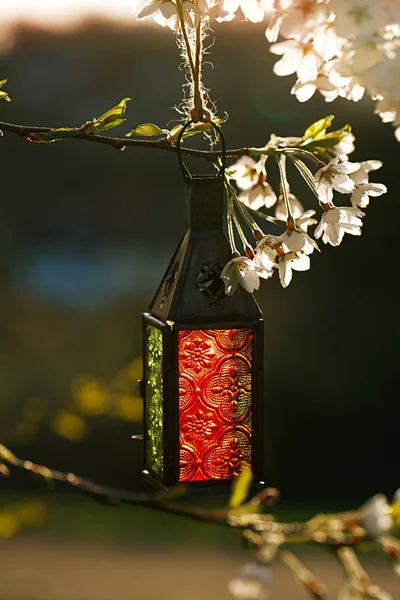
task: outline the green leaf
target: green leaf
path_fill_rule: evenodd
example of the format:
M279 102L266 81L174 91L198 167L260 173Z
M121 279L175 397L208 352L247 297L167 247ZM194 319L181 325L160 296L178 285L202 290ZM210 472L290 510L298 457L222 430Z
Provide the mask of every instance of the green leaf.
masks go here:
M316 152L322 151L333 147L339 144L351 131L351 125L347 125L342 128L326 134L323 138L310 141L306 144L305 144L308 150Z
M86 123L81 127L81 131L87 131L85 132L95 133L109 129L117 126L123 123L126 119L122 118L125 113L127 106L127 102L131 100L131 98L124 98L119 104L108 111L98 118Z
M168 142L172 143L176 143L180 133L183 127L183 125L176 125L168 132L167 137Z
M332 147L340 143L342 139L340 136L329 136L325 137L325 138L311 142L308 146L307 144L307 149L311 150L312 149L318 150L318 148L327 148Z
M240 474L234 481L232 485L232 493L229 502L229 508L233 509L238 507L242 505L247 498L252 480L252 472L250 467L244 464L243 463L242 469Z
M82 131L78 128L60 128L56 129L53 129L48 132L41 132L37 133L33 132L26 136L26 139L31 142L38 143L50 143L76 135Z
M0 100L3 99L9 102L11 102L11 98L9 97L8 93L4 91L0 91ZM7 79L2 79L4 80L0 80L0 88L4 87L3 86L7 81Z
M334 117L333 115L330 115L313 123L311 126L307 128L303 136L303 141L312 140L316 140L320 139L324 137L326 133L326 129L328 129L333 121Z
M189 127L184 133L182 139L185 139L191 136L208 131L213 129L213 125L211 123L207 123L199 122ZM167 138L168 142L172 143L176 143L180 133L184 125L178 123L172 130L168 132ZM216 118L215 123L220 124L221 120Z
M169 133L169 130L162 129L158 126L154 124L150 123L143 123L128 133L126 137L138 136L149 137L158 136L165 133Z

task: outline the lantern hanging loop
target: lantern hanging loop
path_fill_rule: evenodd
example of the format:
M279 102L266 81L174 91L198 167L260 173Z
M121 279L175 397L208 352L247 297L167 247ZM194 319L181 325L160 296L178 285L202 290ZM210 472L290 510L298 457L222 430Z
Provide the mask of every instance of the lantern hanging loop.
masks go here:
M194 123L192 120L188 120L182 128L178 136L176 145L178 158L181 170L184 177L186 181L190 181L192 178L191 174L183 161L181 149L181 142L183 138L185 131ZM218 134L220 138L222 147L221 164L220 168L218 172L217 177L224 177L225 173L226 165L226 141L222 129L218 124L211 120L210 123L214 129Z

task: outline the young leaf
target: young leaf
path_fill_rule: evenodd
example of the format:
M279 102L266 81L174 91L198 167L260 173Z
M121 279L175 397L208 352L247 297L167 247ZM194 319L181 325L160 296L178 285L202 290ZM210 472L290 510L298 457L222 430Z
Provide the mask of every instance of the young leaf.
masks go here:
M338 130L333 131L327 134L322 138L318 138L310 141L305 144L308 150L315 152L319 152L333 147L339 144L351 131L350 125L345 125L344 127Z
M85 124L81 127L81 131L87 131L85 132L95 133L109 129L118 126L126 120L122 118L125 113L127 106L127 102L131 100L131 98L124 98L119 104L108 111L98 118Z
M212 129L213 127L211 123L204 123L200 122L191 126L185 131L183 135L183 139ZM167 138L168 142L172 143L176 143L183 126L182 124L177 124L172 130L168 132ZM215 122L218 124L220 121L216 119Z
M139 136L149 137L158 136L164 133L169 133L169 130L162 129L158 126L154 124L150 123L143 123L128 133L127 132L126 137Z
M169 132L167 135L167 138L168 142L172 143L176 143L180 132L184 126L179 124L179 125L174 126Z
M326 131L330 126L334 118L333 114L328 116L313 123L311 126L307 128L303 136L303 141L314 140L322 139L325 135Z
M246 499L248 495L252 479L252 472L250 467L246 465L243 465L240 474L234 481L232 485L232 493L229 502L229 508L233 509L238 507L243 504Z
M80 128L59 128L57 129L53 129L48 132L43 132L35 133L33 132L25 137L28 141L36 143L49 143L53 142L70 137L72 137L80 132Z
M333 136L329 135L321 139L315 140L307 144L307 149L312 151L316 151L320 148L329 148L339 144L343 138L340 136Z
M11 99L8 94L8 93L4 91L0 91L0 99L3 99L9 102L11 101ZM2 79L4 80L0 80L0 88L4 87L3 86L7 81L7 79Z

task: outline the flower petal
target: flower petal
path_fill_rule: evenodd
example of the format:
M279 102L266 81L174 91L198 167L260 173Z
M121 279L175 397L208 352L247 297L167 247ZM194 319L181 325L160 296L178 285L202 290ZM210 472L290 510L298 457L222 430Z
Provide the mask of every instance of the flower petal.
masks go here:
M325 204L331 204L333 197L333 189L332 184L323 179L319 181L315 180L315 187L319 197L320 201Z
M347 174L343 173L344 174L338 174L334 176L333 183L333 188L337 191L341 193L349 193L353 191L355 187L354 181L350 178L349 178Z
M296 97L299 102L305 102L309 100L314 94L317 88L315 84L310 82L306 83L302 83L302 82L298 80L291 90L291 94L296 96Z
M239 271L239 276L238 280L240 285L249 293L253 293L254 291L259 289L260 283L259 277L254 267L253 269L247 269Z
M318 75L319 58L314 51L310 50L305 52L299 64L297 69L297 73L299 80L303 83L315 81Z
M314 237L318 240L321 236L324 230L324 223L322 219L321 219L314 232Z
M310 258L308 255L304 254L300 254L297 259L290 260L290 264L291 268L297 271L305 271L310 269Z
M280 280L282 287L286 288L290 283L292 279L292 271L291 267L288 263L284 258L282 258L279 263L279 274Z
M303 55L301 50L297 49L293 49L286 52L279 61L274 64L273 71L276 75L281 76L286 76L295 73L302 59Z

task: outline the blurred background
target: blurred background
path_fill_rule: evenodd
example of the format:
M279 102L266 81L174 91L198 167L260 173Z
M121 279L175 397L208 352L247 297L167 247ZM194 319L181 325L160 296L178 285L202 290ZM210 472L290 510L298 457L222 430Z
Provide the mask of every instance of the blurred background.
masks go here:
M141 477L142 448L130 437L141 432L141 404L136 383L141 373L141 312L147 308L185 226L182 180L175 155L130 147L123 152L104 146L76 141L37 146L6 133L0 142L2 199L0 218L0 439L19 455L61 470L73 471L102 483L134 490L146 488ZM341 99L330 106L317 96L303 106L289 95L293 80L272 75L273 56L269 55L263 26L240 22L215 26L215 41L204 78L221 113L230 114L224 128L229 147L265 144L271 133L300 136L311 122L333 112L337 128L351 122L357 141L352 160L382 159L385 167L372 179L387 184L389 193L370 202L361 240L347 235L339 249L324 246L307 273L296 274L290 287L283 291L277 277L263 283L257 297L265 318L266 483L281 489L280 517L300 519L318 510L351 509L379 490L390 496L399 485L398 456L399 429L397 345L399 337L397 259L399 208L396 176L400 148L390 127L373 116L373 103L366 98L357 105ZM209 594L227 598L226 582L245 555L234 533L198 526L142 510L109 509L71 494L48 490L42 481L13 472L11 479L0 478L1 600L52 599L154 598L161 592L176 598ZM0 78L9 78L5 88L14 101L1 104L1 120L25 125L78 126L130 96L126 123L110 134L122 136L143 121L172 126L179 116L173 108L182 98L183 75L173 34L169 30L129 21L126 1L112 15L76 21L60 15L54 27L43 15L21 12L27 19L3 30ZM290 586L286 573L276 577L276 598L303 598L302 591ZM292 189L307 208L313 208L313 199L292 172ZM325 562L316 560L316 570L339 586L339 572L326 571ZM157 582L150 581L153 571L160 575ZM193 171L205 166L191 163ZM209 499L222 504L227 498ZM278 181L270 166L272 182Z

